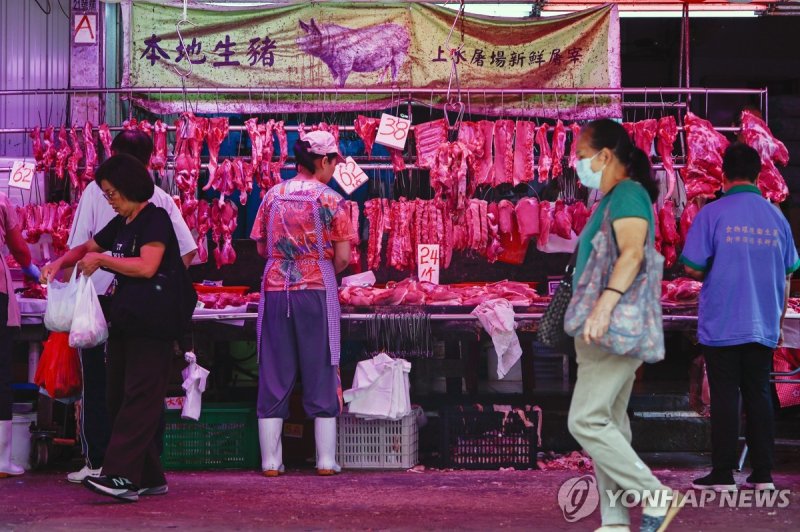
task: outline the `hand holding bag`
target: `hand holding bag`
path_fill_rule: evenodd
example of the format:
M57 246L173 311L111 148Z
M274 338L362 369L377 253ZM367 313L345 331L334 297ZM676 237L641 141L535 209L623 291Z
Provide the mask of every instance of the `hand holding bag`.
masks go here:
M69 335L69 346L80 349L90 348L104 343L108 337L108 326L93 283L88 276L82 275L79 282L76 297L75 310Z
M661 286L664 258L655 249L649 228L643 263L639 273L612 312L608 331L597 344L613 354L635 357L649 363L662 361L665 355L661 300ZM564 324L565 331L571 336L583 335L584 325L603 291L607 286L619 254L615 240L612 225L606 209L601 227L592 241L592 251L586 267L578 282L566 313Z
M537 334L537 341L549 347L559 349L568 348L571 337L567 335L564 329L564 318L572 296L573 274L577 258L578 249L576 248L565 270L565 274L539 323Z
M68 282L51 281L48 286L48 290L46 308L44 318L44 325L49 331L58 332L69 332L71 328L73 317L75 311L76 297L78 288L77 273L77 268L73 268L72 274Z

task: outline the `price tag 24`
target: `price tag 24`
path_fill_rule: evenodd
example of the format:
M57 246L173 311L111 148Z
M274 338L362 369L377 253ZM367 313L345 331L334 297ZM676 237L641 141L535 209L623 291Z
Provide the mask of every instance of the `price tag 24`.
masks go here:
M440 246L437 244L419 244L417 252L418 278L420 281L424 281L436 284L439 284L440 262Z
M393 116L388 114L382 114L381 120L375 142L381 145L399 150L403 150L407 141L411 124L410 120Z
M30 190L35 173L35 163L15 161L12 167L8 183L9 186L26 190Z
M355 161L351 157L347 157L344 163L340 163L335 169L333 177L348 196L350 194L368 181L368 177Z

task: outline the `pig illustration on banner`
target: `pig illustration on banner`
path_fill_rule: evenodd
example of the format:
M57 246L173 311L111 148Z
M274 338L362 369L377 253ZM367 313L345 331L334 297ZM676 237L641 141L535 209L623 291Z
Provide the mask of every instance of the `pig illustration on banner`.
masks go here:
M352 72L365 73L383 70L380 81L382 83L391 67L392 82L397 82L398 73L407 59L410 45L410 37L406 28L396 24L387 23L356 29L330 24L317 25L313 18L308 24L300 20L300 28L307 34L297 39L297 44L302 51L309 55L320 58L329 68L333 78L339 87L344 87L347 79Z

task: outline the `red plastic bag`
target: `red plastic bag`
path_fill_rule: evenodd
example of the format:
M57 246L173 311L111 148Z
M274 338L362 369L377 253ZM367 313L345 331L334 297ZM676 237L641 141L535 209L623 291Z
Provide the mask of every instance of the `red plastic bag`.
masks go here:
M773 371L778 372L789 372L794 370L800 366L800 350L788 348L779 348L775 350L773 357ZM781 408L785 408L791 406L800 405L800 384L775 384L776 391ZM793 376L777 376L775 380L792 379L799 379L800 375Z
M48 338L44 343L44 348L38 364L34 380L35 384L45 389L51 398L68 398L80 394L82 383L81 374L82 376L78 350L69 346L69 332L51 332Z

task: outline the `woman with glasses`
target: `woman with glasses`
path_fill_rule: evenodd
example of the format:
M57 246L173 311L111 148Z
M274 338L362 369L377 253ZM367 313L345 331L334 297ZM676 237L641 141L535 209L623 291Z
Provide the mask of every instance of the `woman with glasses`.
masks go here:
M95 181L117 215L91 239L67 252L64 256L43 268L42 281L49 282L59 270L77 265L83 275L90 276L100 268L116 274L114 292L111 300L109 336L107 349L108 394L107 398L112 426L110 442L106 451L102 476L84 478L83 484L95 492L129 502L138 500L139 495L154 495L167 493L167 484L160 461L156 438L176 342L189 326L193 304L196 298L180 255L178 241L169 216L165 210L148 202L154 192L154 185L144 165L135 157L120 154L110 158L98 168Z

